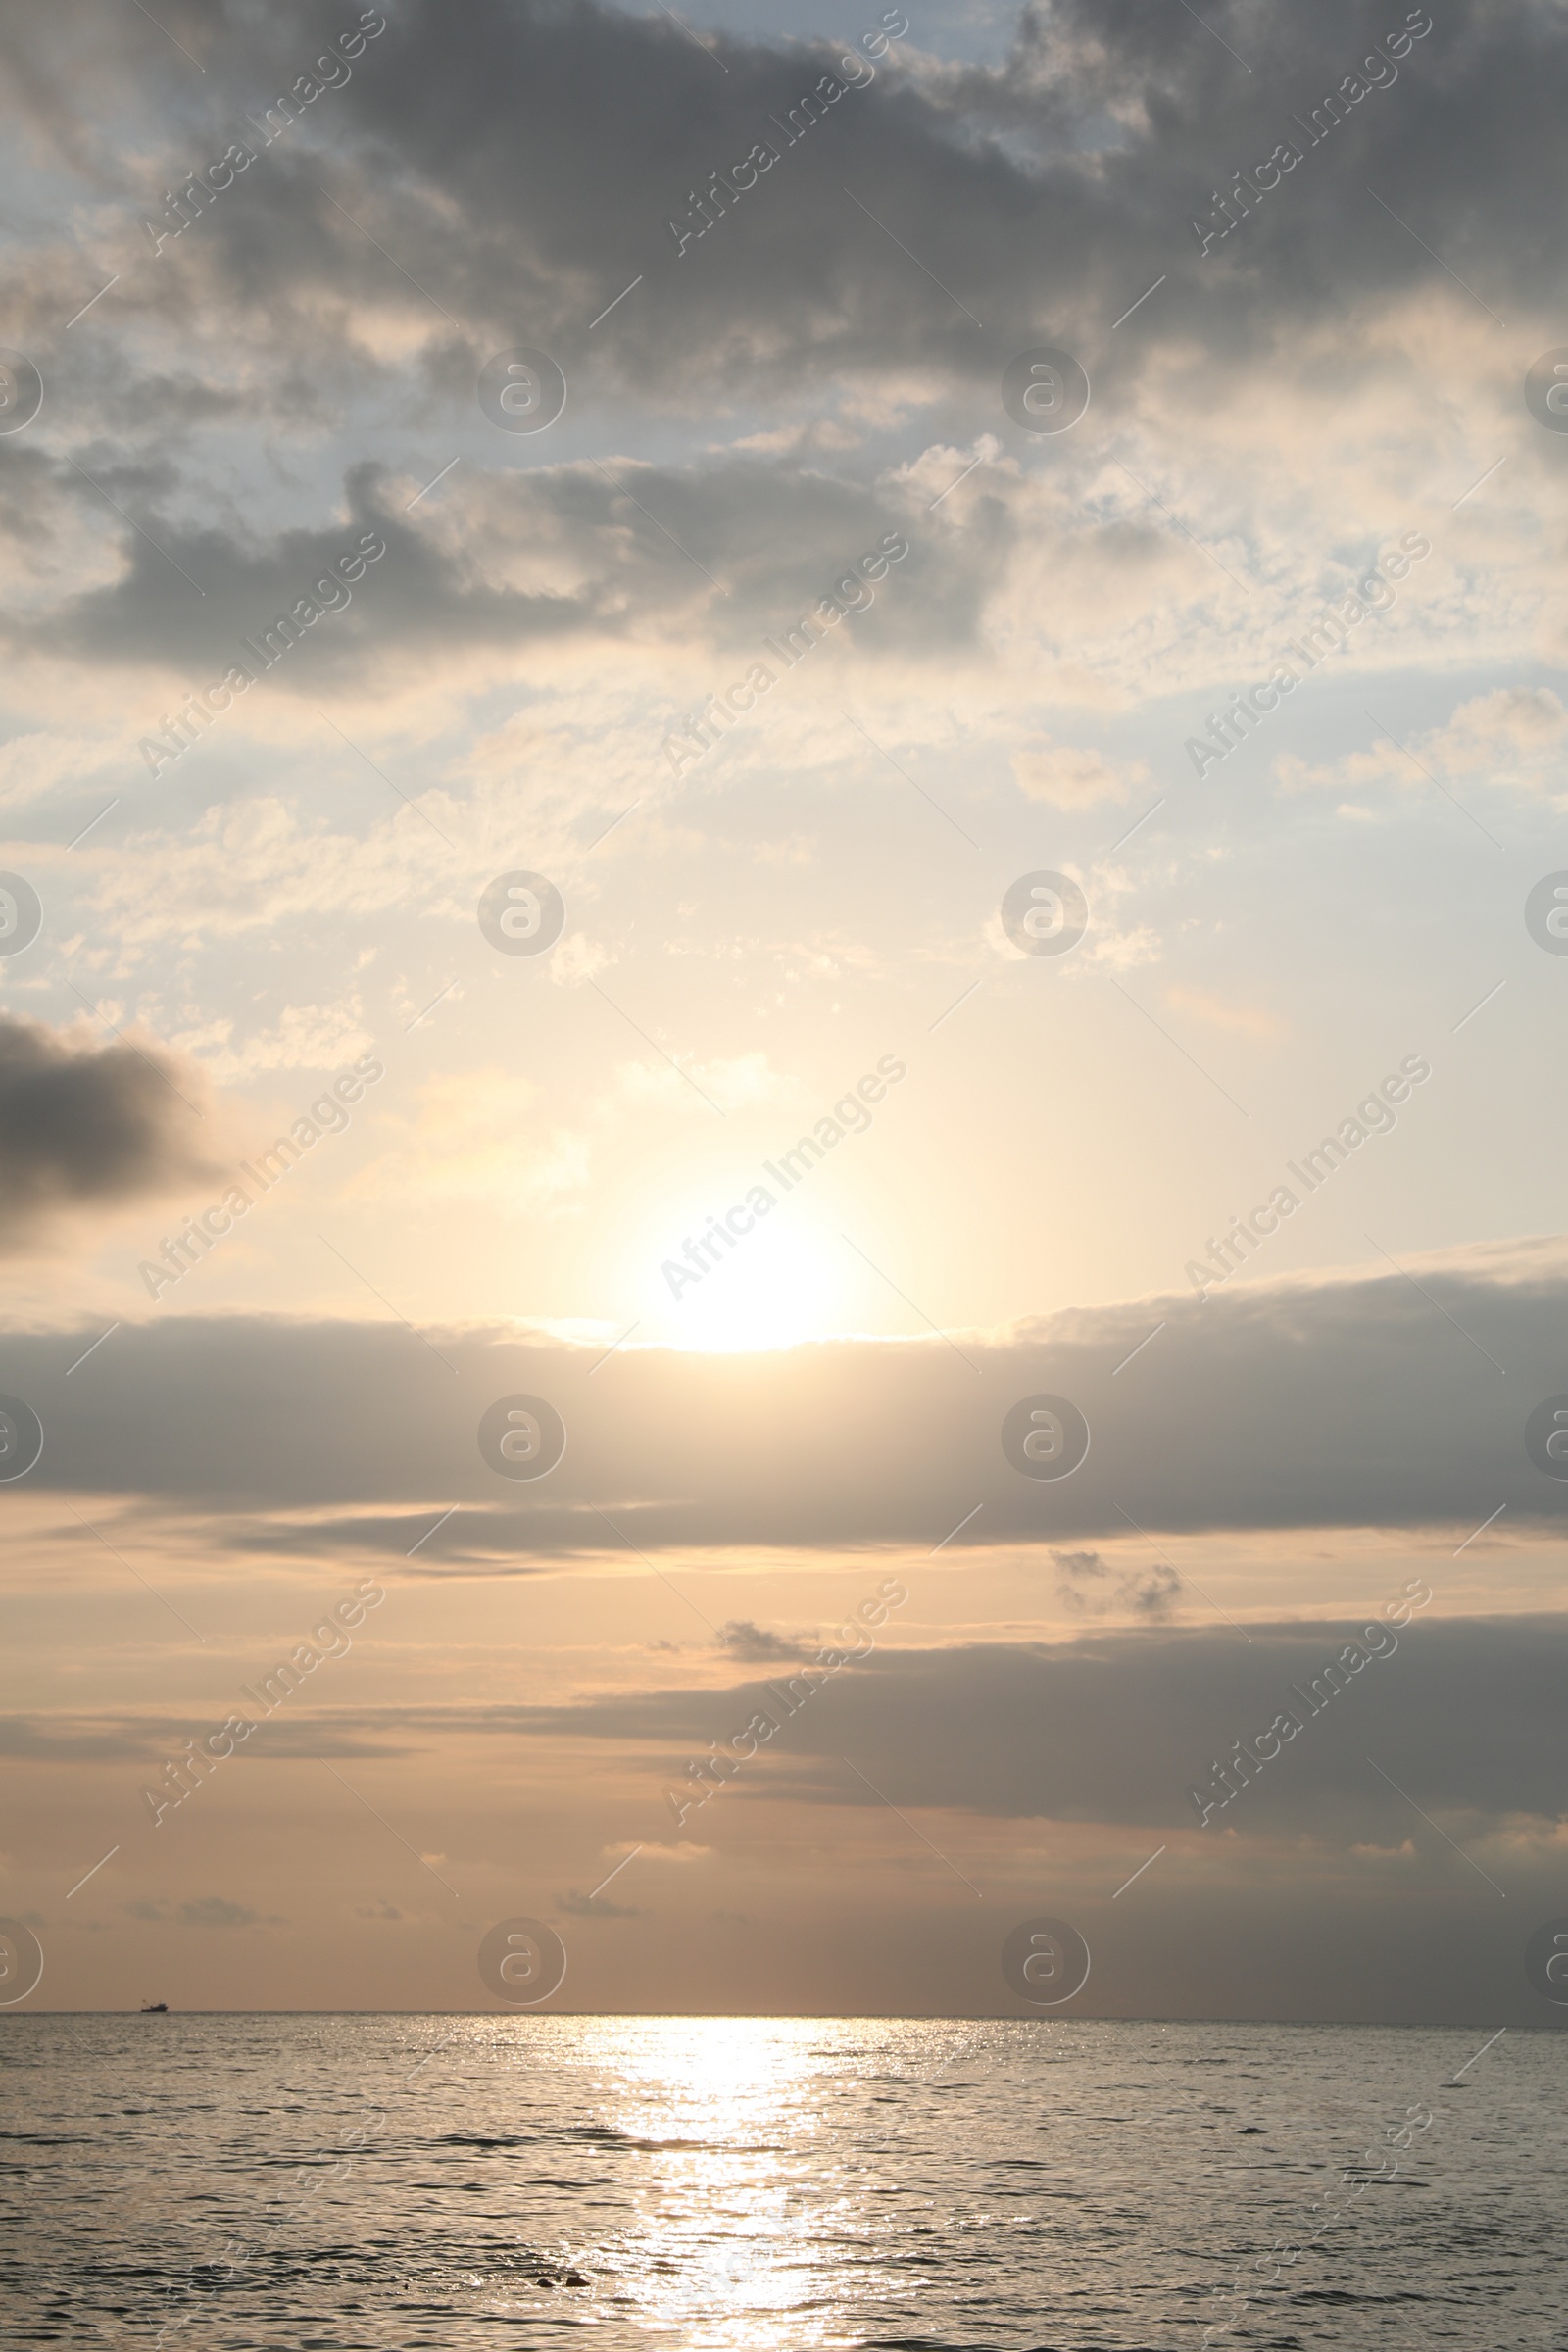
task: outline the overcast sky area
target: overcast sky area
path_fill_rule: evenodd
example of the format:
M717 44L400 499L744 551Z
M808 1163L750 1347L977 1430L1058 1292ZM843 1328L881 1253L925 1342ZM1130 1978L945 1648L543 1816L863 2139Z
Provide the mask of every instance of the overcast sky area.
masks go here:
M557 2009L1029 2015L999 1955L1020 1922L1067 1920L1094 1954L1078 2014L1561 2024L1525 1973L1529 1936L1568 1907L1561 1746L1568 1389L1562 1045L1568 1002L1567 14L1559 1L965 0L620 9L578 0L51 3L6 23L0 338L0 1963L42 1949L31 2008L501 2008L476 1954L497 1922L546 1922L570 1958Z

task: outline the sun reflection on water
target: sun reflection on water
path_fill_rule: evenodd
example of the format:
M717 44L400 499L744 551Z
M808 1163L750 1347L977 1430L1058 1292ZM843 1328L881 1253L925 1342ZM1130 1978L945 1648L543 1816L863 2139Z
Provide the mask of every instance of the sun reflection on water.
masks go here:
M646 2154L647 2169L637 2216L605 2250L617 2276L613 2301L618 2319L701 2352L777 2352L782 2341L801 2348L848 2340L850 2304L863 2299L874 2249L849 2231L850 2196L837 2197L824 2174L823 2118L858 2036L824 2021L735 2019L582 2020L598 2047L581 2053L609 2077L596 2109L601 2122ZM838 2254L826 2260L823 2224ZM844 2290L835 2291L834 2268L845 2270ZM831 2228L836 2207L845 2229Z

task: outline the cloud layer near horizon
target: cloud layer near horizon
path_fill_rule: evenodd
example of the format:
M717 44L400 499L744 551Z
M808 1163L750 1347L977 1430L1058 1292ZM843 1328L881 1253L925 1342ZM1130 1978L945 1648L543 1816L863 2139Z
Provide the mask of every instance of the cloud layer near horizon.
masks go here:
M889 1802L919 1812L1199 1832L1270 1843L1293 1838L1397 1845L1418 1827L1412 1806L1551 1842L1562 1812L1551 1781L1568 1642L1563 1616L1447 1617L1425 1580L1397 1580L1371 1593L1363 1616L1307 1623L1101 1632L1077 1641L874 1650L856 1659L846 1639L833 1668L812 1651L738 1682L622 1690L558 1704L346 1705L322 1669L270 1722L249 1701L259 1731L242 1755L257 1765L320 1756L381 1760L483 1754L491 1741L532 1743L539 1759L564 1757L654 1791L702 1789L684 1768L717 1748L729 1800L863 1806L866 1785L843 1765L848 1753ZM180 1717L60 1710L0 1718L0 1752L19 1760L147 1766L176 1742ZM1283 1712L1298 1725L1268 1760L1236 1767L1236 1742L1249 1751ZM734 1745L759 1713L777 1729ZM708 1825L703 1818L665 1828L695 1838ZM1231 1794L1215 1770L1230 1759ZM254 1683L275 1663L263 1656Z

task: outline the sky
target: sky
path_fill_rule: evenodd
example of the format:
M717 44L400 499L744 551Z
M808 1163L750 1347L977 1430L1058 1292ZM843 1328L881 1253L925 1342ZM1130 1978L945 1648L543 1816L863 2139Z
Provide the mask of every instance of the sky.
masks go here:
M1568 308L1560 235L1568 23L1557 3L1062 0L684 11L478 0L466 8L66 0L5 25L0 675L0 2005L1382 2019L1559 2026L1537 1953L1568 1912L1560 1752L1568 1351L1560 1056L1568 980Z

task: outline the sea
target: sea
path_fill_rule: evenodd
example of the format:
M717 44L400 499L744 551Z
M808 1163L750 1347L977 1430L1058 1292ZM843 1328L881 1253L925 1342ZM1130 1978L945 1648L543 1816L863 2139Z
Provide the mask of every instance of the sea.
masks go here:
M1220 2345L1532 2352L1568 2345L1568 2034L1466 2028L488 2015L17 2015L0 2022L0 2340L8 2347L180 2346L184 2352L486 2352L537 2346L782 2352L844 2346L890 2352L1128 2352Z

